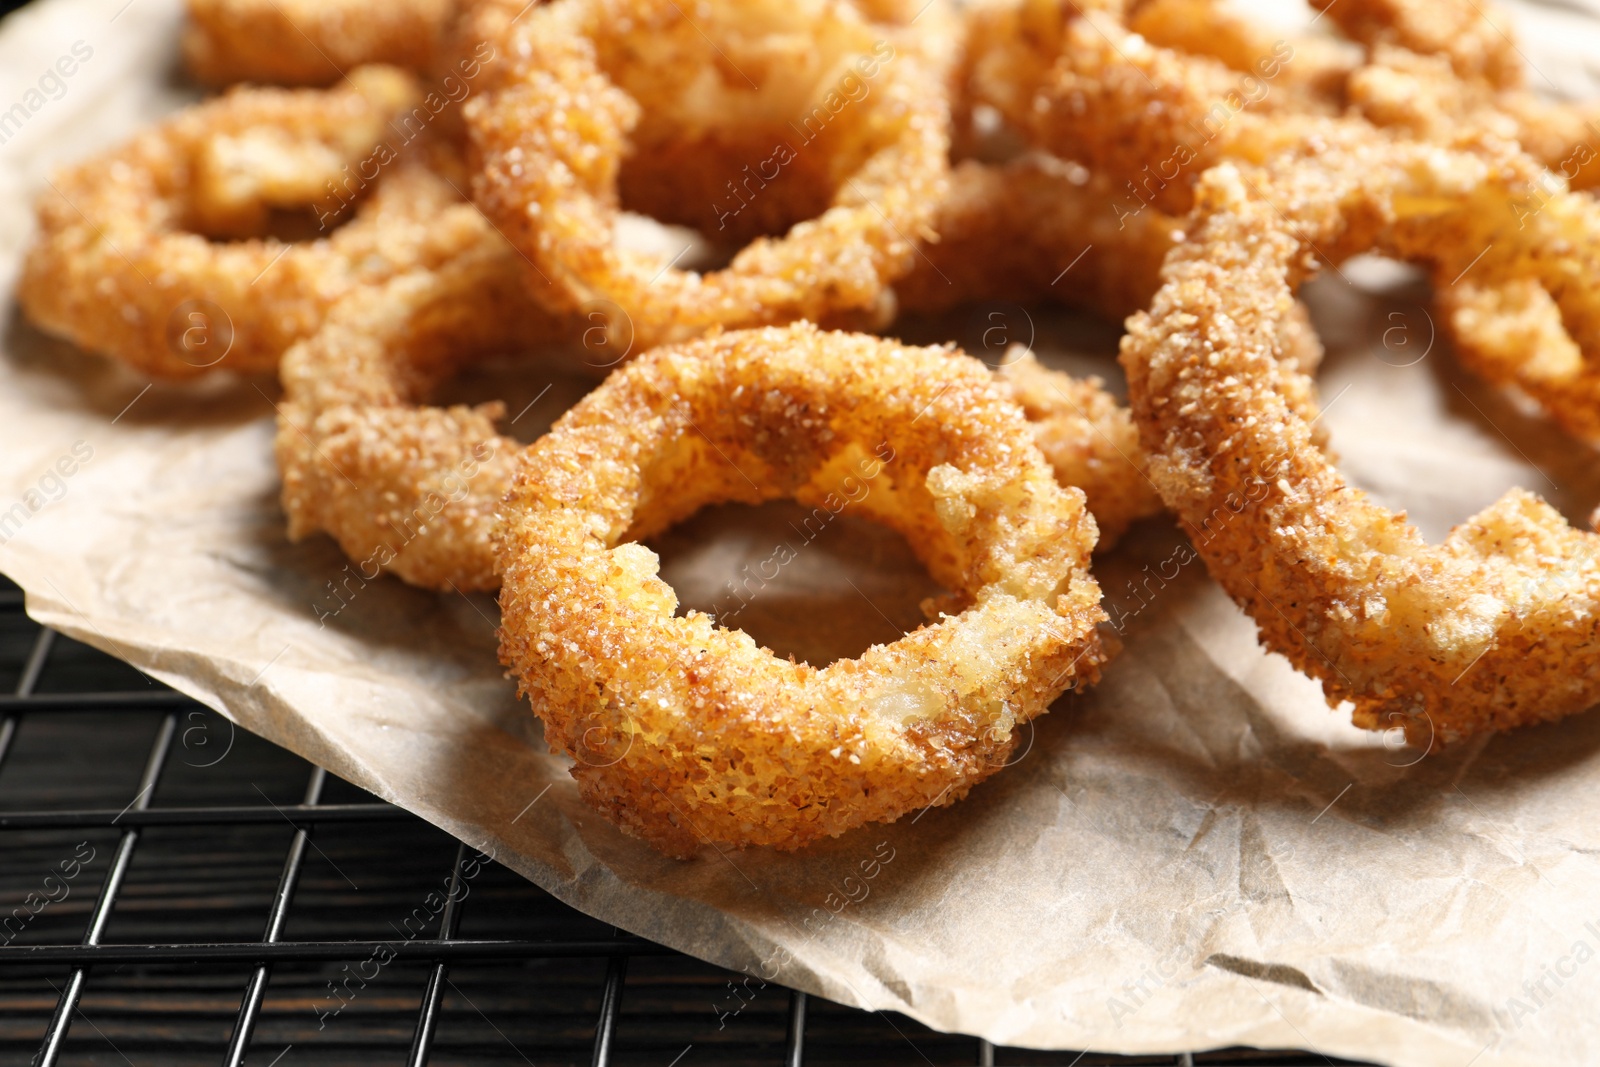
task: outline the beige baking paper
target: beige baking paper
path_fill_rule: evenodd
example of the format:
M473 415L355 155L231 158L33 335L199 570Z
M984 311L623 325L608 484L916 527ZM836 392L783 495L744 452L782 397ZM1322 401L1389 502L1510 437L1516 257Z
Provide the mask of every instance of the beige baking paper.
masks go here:
M0 367L0 514L32 492L42 502L0 548L0 569L25 587L34 618L123 658L259 733L459 836L589 914L686 952L851 1004L905 1012L936 1027L1017 1045L1154 1052L1239 1044L1309 1048L1388 1063L1445 1067L1586 1064L1600 1056L1600 714L1520 731L1428 756L1350 727L1287 662L1258 650L1252 626L1193 563L1180 567L1172 527L1155 522L1097 567L1127 645L1096 690L1064 700L1028 734L1017 761L959 805L861 831L798 855L709 852L687 863L661 858L588 811L496 664L492 599L423 593L387 580L330 590L350 573L332 542L286 543L271 452L274 385L232 381L177 388L149 382L33 332L9 300ZM1514 484L1543 492L1579 521L1599 498L1594 457L1452 370L1414 283L1392 270L1354 265L1313 292L1330 354L1321 380L1334 442L1347 472L1437 536ZM0 25L0 200L0 291L10 293L31 223L28 205L52 166L101 150L189 97L176 73L177 0L44 0ZM733 620L781 647L818 657L915 622L919 572L893 540L841 519ZM755 517L698 519L662 543L666 575L690 602L713 607L720 583L791 537L781 508ZM1547 9L1518 8L1537 82L1570 92L1597 91L1585 63L1600 59L1600 19L1553 0ZM1077 367L1109 373L1114 331L991 307L957 319L961 337L992 352L1029 334ZM582 386L555 374L529 421L548 423ZM93 53L59 83L44 75L78 43Z

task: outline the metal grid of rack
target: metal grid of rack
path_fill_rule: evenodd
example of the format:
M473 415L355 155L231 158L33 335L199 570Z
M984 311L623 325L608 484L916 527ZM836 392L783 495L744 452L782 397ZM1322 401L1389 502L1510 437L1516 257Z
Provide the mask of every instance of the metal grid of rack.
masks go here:
M593 1063L693 1067L720 1063L1324 1064L1321 1055L1250 1051L1136 1058L999 1049L972 1038L937 1033L899 1015L856 1011L719 970L588 918L415 818L244 732L127 666L28 621L20 592L5 582L0 591L0 727L0 1062L62 1064L369 1064Z

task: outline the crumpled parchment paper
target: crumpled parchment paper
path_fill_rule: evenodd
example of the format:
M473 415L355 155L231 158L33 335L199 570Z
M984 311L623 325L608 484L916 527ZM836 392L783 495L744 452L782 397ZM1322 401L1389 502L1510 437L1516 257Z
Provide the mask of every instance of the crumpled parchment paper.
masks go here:
M118 656L264 735L483 849L583 911L694 955L858 1006L899 1010L935 1026L1019 1045L1145 1052L1240 1044L1295 1047L1411 1065L1584 1064L1600 1059L1600 714L1422 755L1387 736L1358 732L1282 659L1260 651L1251 625L1184 554L1170 523L1149 523L1096 567L1127 647L1095 690L1063 701L1030 732L1014 764L957 806L862 830L796 856L758 852L665 860L588 811L496 664L492 599L423 593L389 580L354 584L330 540L287 544L270 449L275 385L234 380L173 387L150 382L36 333L8 304L0 381L0 569L24 586L33 617ZM1594 456L1454 371L1414 281L1382 264L1355 265L1312 288L1329 355L1321 381L1334 443L1349 474L1436 536L1516 483L1541 491L1580 522L1599 496ZM31 224L30 202L52 167L108 146L190 97L175 71L179 0L44 0L0 25L0 292L10 293ZM912 626L925 578L894 539L843 519L735 620L780 649L825 657ZM709 608L738 566L770 555L789 518L780 508L702 516L661 541L665 574L688 602ZM989 308L942 329L991 355L1029 336L1064 365L1108 373L1115 332L1074 319ZM1594 8L1517 6L1537 85L1593 94L1600 33ZM529 420L546 424L585 387L563 371L525 388L553 385ZM79 42L93 53L66 78L46 75Z

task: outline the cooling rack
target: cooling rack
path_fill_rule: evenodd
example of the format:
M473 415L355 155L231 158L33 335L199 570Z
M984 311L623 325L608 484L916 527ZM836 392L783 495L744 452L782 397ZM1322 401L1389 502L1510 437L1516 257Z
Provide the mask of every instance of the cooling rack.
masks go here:
M0 1060L7 1064L260 1065L267 1067L349 1064L574 1064L691 1067L726 1064L1031 1064L1300 1065L1335 1063L1322 1055L1241 1050L1146 1058L997 1048L973 1038L934 1032L901 1015L853 1010L710 966L586 917L422 821L279 749L116 660L31 622L16 586L0 581L0 788Z

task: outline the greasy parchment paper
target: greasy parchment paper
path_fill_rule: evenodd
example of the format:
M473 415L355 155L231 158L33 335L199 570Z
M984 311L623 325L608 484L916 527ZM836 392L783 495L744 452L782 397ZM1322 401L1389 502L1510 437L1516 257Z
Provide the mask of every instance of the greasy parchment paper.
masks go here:
M708 853L687 863L662 859L588 811L496 665L491 598L429 595L385 579L331 599L346 562L327 539L287 544L270 449L275 385L226 380L179 388L150 383L33 332L8 302L0 371L0 513L33 491L45 501L0 548L0 569L24 586L33 617L122 658L266 736L483 849L588 914L695 955L859 1006L903 1011L932 1025L1012 1044L1140 1052L1241 1044L1303 1047L1404 1065L1582 1064L1600 1057L1600 826L1600 714L1428 755L1355 730L1281 659L1259 651L1250 624L1193 564L1177 567L1171 525L1150 523L1097 567L1127 646L1096 690L1064 700L1030 732L1016 763L957 806L852 834L799 855ZM1332 435L1347 472L1436 536L1516 483L1541 491L1578 519L1600 498L1592 456L1454 372L1414 285L1391 270L1354 265L1312 293L1330 353L1322 381ZM0 292L11 292L35 194L52 166L106 147L188 97L175 75L178 0L45 0L0 24L0 109L21 101L26 113L0 149ZM773 644L880 639L915 617L917 570L892 542L846 522L812 546L747 611L748 628ZM707 607L739 562L763 560L786 534L782 512L697 521L666 540L664 572L687 600ZM1526 50L1551 87L1594 92L1586 61L1600 61L1600 19L1553 0L1548 8L1519 7ZM1072 366L1108 372L1111 332L1007 309L961 320L945 334L977 344L1032 335ZM93 53L58 90L29 97L46 70L81 40ZM557 374L534 419L547 423L582 387Z

